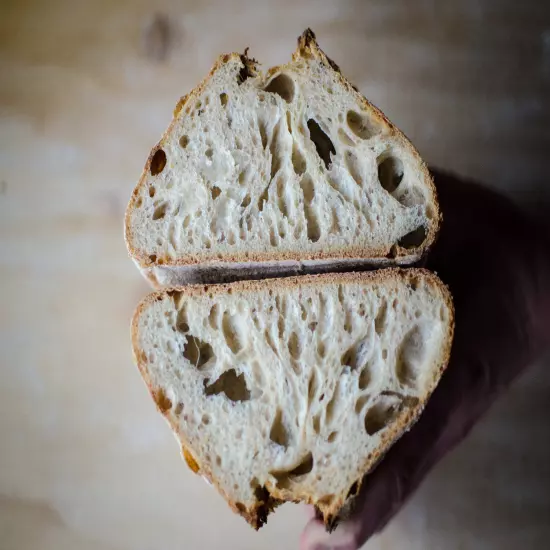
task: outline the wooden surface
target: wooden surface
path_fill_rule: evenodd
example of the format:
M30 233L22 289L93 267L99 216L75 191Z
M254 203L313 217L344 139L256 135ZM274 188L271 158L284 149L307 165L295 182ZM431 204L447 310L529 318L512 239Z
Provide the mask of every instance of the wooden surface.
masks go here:
M76 1L2 0L0 10L0 549L88 550L180 548L191 549L295 548L305 516L295 505L285 505L257 535L226 507L225 502L182 464L177 445L154 408L131 362L128 323L134 307L147 288L126 254L122 233L123 209L148 154L169 121L175 101L205 75L219 52L250 49L267 66L287 61L300 31L311 25L323 46L356 84L406 132L429 162L488 182L543 212L549 201L550 98L550 10L547 2L472 0L456 1L248 1ZM550 410L550 371L541 364L520 381L455 453L444 461L388 530L370 544L372 548L514 549L547 547L550 536Z

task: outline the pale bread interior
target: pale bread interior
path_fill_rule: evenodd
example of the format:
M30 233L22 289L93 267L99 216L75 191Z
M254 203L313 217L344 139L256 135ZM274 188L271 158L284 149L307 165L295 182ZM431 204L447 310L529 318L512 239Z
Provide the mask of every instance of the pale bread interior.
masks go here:
M186 451L187 461L215 484L228 501L256 527L260 525L257 515L261 494L283 500L300 500L317 505L326 519L337 513L364 475L398 436L414 421L437 382L448 358L453 328L453 313L449 293L435 276L423 270L383 270L374 273L309 277L243 283L214 287L190 287L151 295L138 307L133 326L133 346L140 370L160 410L167 418Z
M154 151L128 208L126 233L129 249L140 266L224 262L265 261L283 259L370 258L401 255L416 259L436 235L439 213L431 179L421 159L407 139L341 77L313 41L304 45L304 36L292 62L265 75L256 71L253 61L235 54L220 58L210 77L181 104L170 127Z

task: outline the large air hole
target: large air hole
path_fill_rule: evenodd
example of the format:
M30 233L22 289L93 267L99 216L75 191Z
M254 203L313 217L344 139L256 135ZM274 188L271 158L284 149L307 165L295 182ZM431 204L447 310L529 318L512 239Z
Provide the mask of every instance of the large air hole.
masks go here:
M226 311L223 316L222 325L222 330L226 343L233 353L236 354L240 352L243 348L242 336L237 317Z
M355 411L358 415L360 413L365 405L369 399L370 395L361 395L357 400L355 406Z
M342 357L341 360L342 365L348 366L352 369L356 369L362 367L366 362L372 350L373 344L373 338L368 336L358 341L345 352Z
M356 355L355 352L355 346L349 348L342 356L341 360L341 364L344 366L348 366L351 368L355 368Z
M402 161L396 157L390 155L379 158L378 169L378 177L381 185L388 193L392 193L397 189L403 178L404 173L404 169Z
M298 360L301 354L301 343L299 337L294 331L290 336L288 343L288 347L290 354L293 359Z
M323 359L325 358L326 354L326 347L324 342L323 341L319 341L317 345L317 352L319 356Z
M420 226L420 227L402 237L397 244L401 247L407 249L413 249L421 246L424 242L427 236L426 230L424 226Z
M315 433L318 434L320 433L320 418L319 414L318 414L314 416L312 420L312 426Z
M371 381L372 377L371 368L370 370L370 366L367 362L367 364L361 371L358 380L358 386L360 390L363 390L367 388Z
M166 165L167 159L166 154L163 149L160 148L156 150L151 159L150 166L150 171L151 175L155 176L162 172Z
M288 447L290 438L283 419L283 414L281 409L277 409L277 411L271 427L269 439L278 445L285 447Z
M162 219L165 217L169 204L168 202L164 201L157 205L154 210L152 218L153 220L157 220Z
M183 356L198 369L203 368L214 356L213 350L210 344L192 335L188 335L183 351Z
M397 395L382 395L374 406L369 409L366 414L364 423L367 434L372 436L388 426L395 421L401 411L402 405L402 401Z
M270 472L277 481L277 486L281 489L288 489L294 481L298 481L299 478L308 474L312 471L314 463L313 457L311 452L308 452L292 470L282 470Z
M295 86L294 82L291 77L283 73L281 73L272 79L265 89L266 92L274 93L278 95L284 99L288 103L292 102L295 94Z
M347 112L346 120L348 126L355 135L364 140L369 139L380 132L380 127L366 116L360 114L351 110Z
M425 335L420 327L418 326L407 333L400 345L397 354L396 372L399 382L403 385L413 388L416 386L418 376L426 355L426 348Z
M211 385L208 385L205 379L204 386L206 396L217 395L223 392L232 402L243 401L248 401L250 398L250 392L247 386L244 374L237 375L235 369L231 369L219 375L221 376Z
M318 123L313 119L309 119L307 122L307 126L309 130L311 141L314 143L317 153L322 160L327 170L328 170L332 162L331 159L331 154L335 156L336 152L334 146L328 135L324 132Z
M216 304L212 306L212 307L209 314L209 323L211 327L215 330L219 330L219 319L220 313L219 306Z
M307 226L307 235L309 240L313 242L317 242L320 238L321 234L318 221L317 215L312 206L306 205L305 208L305 215Z
M291 472L290 470L289 475L296 477L308 474L312 471L314 462L313 457L311 452L309 452Z

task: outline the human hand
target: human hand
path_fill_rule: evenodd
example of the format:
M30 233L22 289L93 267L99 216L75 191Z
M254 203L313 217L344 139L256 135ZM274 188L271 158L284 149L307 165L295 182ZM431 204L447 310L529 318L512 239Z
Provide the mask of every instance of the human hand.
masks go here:
M450 288L454 299L456 318L455 336L449 366L416 425L395 444L374 472L366 477L350 518L340 524L332 535L327 533L321 521L313 517L306 525L300 541L300 550L358 550L373 534L382 530L412 494L436 463L465 437L476 422L515 377L545 351L550 344L550 244L540 229L505 198L487 189L440 172L433 172L444 220L439 238L429 257L426 267L436 272Z

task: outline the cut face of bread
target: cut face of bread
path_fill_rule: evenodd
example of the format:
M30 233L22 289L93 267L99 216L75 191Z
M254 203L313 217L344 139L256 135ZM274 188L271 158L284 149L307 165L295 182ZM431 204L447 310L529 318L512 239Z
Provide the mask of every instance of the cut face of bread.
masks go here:
M191 468L212 482L235 510L256 528L263 524L270 509L282 501L302 501L315 505L331 528L344 504L357 490L363 478L398 437L415 421L438 381L449 357L453 331L453 311L450 295L438 278L427 271L389 269L369 273L314 276L212 286L191 286L152 294L139 305L133 321L132 336L135 359L160 412L165 416L181 444L184 457Z
M325 267L369 264L410 263L418 259L434 240L439 225L439 212L433 184L425 165L409 141L339 73L338 67L319 49L311 31L304 32L291 62L262 74L247 55L230 54L221 57L206 80L178 103L172 123L150 156L127 209L125 230L129 253L151 282L157 286L219 280L220 269L236 278L315 271Z

